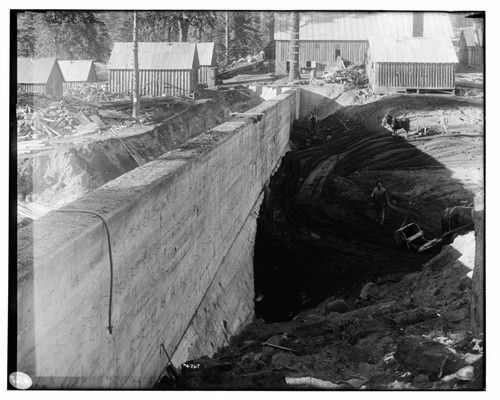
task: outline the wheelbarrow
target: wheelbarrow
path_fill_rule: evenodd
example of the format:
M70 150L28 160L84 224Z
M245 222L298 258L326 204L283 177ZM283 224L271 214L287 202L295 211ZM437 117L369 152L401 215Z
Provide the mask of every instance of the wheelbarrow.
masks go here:
M421 229L416 223L410 223L403 226L395 231L395 240L397 245L400 246L406 245L408 249L412 249L421 252L428 250L437 245L442 243L444 238L447 236L463 229L470 228L473 224L464 225L457 228L442 235L441 237L429 240L425 238Z
M421 248L430 242L424 237L423 232L418 224L414 223L410 223L403 226L395 231L395 237L396 245L401 246L405 245L409 249L413 249L419 251L420 247Z

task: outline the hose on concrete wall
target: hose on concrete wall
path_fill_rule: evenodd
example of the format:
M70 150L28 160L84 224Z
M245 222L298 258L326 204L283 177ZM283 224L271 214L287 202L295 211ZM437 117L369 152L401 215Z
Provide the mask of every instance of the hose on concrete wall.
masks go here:
M108 246L108 250L110 265L110 284L109 297L108 320L108 326L107 328L110 334L112 334L112 305L113 283L113 265L112 254L110 233L108 224L104 217L97 213L93 211L78 209L58 209L57 212L81 213L85 213L93 215L101 219L104 224L106 230Z

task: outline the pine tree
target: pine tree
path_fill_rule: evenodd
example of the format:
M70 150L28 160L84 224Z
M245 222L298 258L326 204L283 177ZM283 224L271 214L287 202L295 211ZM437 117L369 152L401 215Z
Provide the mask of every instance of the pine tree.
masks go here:
M263 39L260 33L260 26L261 22L259 12L247 12L237 11L230 13L231 20L230 25L231 28L230 49L231 54L240 57L244 57L245 55L257 52L262 48Z
M36 13L34 21L35 50L36 57L44 57L55 56L61 59L101 59L108 57L110 46L110 38L105 23L97 18L96 14L92 12L82 11L50 11L43 13L44 12Z
M35 28L35 13L27 11L25 12L21 12L17 14L17 56L22 57L35 58L35 47L36 43Z

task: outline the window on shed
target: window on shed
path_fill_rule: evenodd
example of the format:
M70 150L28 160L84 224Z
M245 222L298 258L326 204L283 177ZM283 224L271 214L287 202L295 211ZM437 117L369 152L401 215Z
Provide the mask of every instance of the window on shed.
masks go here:
M340 49L335 49L335 60L339 57L341 56L341 52Z

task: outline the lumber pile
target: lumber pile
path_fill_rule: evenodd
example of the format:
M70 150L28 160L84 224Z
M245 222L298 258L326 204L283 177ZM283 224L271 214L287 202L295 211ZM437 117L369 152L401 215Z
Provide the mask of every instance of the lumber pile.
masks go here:
M137 122L131 117L132 111L132 99L120 99L112 101L104 101L92 102L91 100L103 98L99 88L93 85L82 85L82 92L77 93L76 89L72 93L76 93L81 97L64 97L58 101L53 101L44 95L26 94L19 94L16 112L17 122L17 132L18 142L86 135L94 133L101 133L111 128L117 128L126 127ZM175 97L140 98L141 115L140 122L150 122L163 118L168 114L174 114L177 110L173 107L179 105L183 106L198 102L188 97ZM29 150L39 150L39 143L35 146L31 146Z
M266 73L263 60L256 60L258 61L247 62L247 61L234 64L224 69L219 72L218 77L221 80L225 80L230 79L238 75L247 74Z
M66 96L75 98L83 101L90 102L96 102L116 100L121 99L127 98L131 97L125 94L109 92L106 82L97 82L95 83L81 83L76 85L68 90L65 94Z
M329 73L325 73L322 77L325 83L334 83L339 84L361 86L365 86L368 84L368 80L364 72L364 68L363 64L359 63L355 63L348 66L348 67L335 70Z

